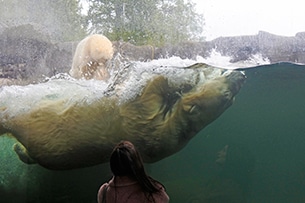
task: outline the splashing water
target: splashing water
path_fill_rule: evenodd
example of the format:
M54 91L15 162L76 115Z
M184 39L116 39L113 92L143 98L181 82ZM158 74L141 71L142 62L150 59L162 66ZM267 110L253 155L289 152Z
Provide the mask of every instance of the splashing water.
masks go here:
M77 80L64 73L58 74L50 78L46 78L44 83L24 86L5 86L0 89L0 98L6 98L0 101L0 106L7 108L5 112L9 115L16 115L30 110L34 107L40 106L40 104L46 102L59 101L63 102L66 106L78 104L88 105L97 100L107 97L117 97L119 103L123 103L132 99L138 95L146 85L149 80L156 76L161 75L167 77L170 85L178 87L183 83L193 86L200 80L202 82L219 76L226 73L225 69L213 68L208 68L200 72L197 69L187 68L186 67L196 63L201 62L200 60L182 59L178 57L173 57L166 59L153 60L149 62L124 62L120 56L116 56L113 61L112 68L110 71L110 78L108 81L96 80L85 80L83 79ZM22 100L24 105L19 105Z

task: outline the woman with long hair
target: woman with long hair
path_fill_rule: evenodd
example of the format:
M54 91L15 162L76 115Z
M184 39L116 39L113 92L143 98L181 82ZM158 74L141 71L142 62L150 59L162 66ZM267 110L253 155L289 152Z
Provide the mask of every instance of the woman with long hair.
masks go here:
M169 203L169 198L165 191L165 189L163 185L146 174L142 160L140 155L131 142L127 141L121 141L113 150L110 159L110 167L113 174L112 179L108 183L104 183L100 188L98 192L98 203Z

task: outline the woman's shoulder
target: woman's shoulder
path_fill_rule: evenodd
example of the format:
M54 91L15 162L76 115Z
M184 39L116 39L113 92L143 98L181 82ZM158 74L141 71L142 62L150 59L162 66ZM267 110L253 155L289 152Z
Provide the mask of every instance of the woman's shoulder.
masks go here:
M165 186L160 182L156 180L149 176L150 181L155 185L155 187L161 190L165 190Z
M156 186L159 190L160 191L154 194L154 198L156 203L168 203L169 201L169 197L167 193L166 194L166 189L164 185L158 181L154 180L155 187Z
M105 190L109 187L109 183L107 181L106 183L102 184L99 189L98 194L99 198L100 197L103 195L104 190Z
M98 203L104 202L103 201L103 196L104 196L106 191L109 186L109 183L103 183L105 184L101 185L98 191L97 200L98 198Z
M169 197L165 190L163 186L162 187L161 189L160 187L160 191L156 193L154 193L154 199L156 203L168 203L169 201Z
M107 187L109 187L109 183L107 182L103 183L100 187L100 190L102 190Z

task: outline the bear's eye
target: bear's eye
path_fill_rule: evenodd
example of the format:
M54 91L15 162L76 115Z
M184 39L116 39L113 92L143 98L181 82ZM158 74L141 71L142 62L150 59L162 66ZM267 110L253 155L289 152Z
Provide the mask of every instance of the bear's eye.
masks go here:
M232 99L232 95L231 91L227 90L223 92L223 94L224 98L228 99Z
M199 109L201 108L196 104L190 104L188 105L184 105L184 106L183 108L186 113L191 114L196 114L201 112L199 111L203 111Z
M194 114L198 112L199 108L197 105L192 105L190 109L189 108L189 113L192 114Z
M193 106L191 106L190 110L189 108L189 113L195 112L194 111L196 107L194 104Z

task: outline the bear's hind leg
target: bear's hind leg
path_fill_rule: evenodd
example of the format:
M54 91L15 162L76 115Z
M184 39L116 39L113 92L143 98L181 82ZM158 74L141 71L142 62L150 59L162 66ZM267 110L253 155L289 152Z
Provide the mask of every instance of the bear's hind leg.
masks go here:
M20 143L15 143L13 146L14 151L16 152L18 156L21 161L27 164L34 164L37 162L31 158L28 153L27 149Z

